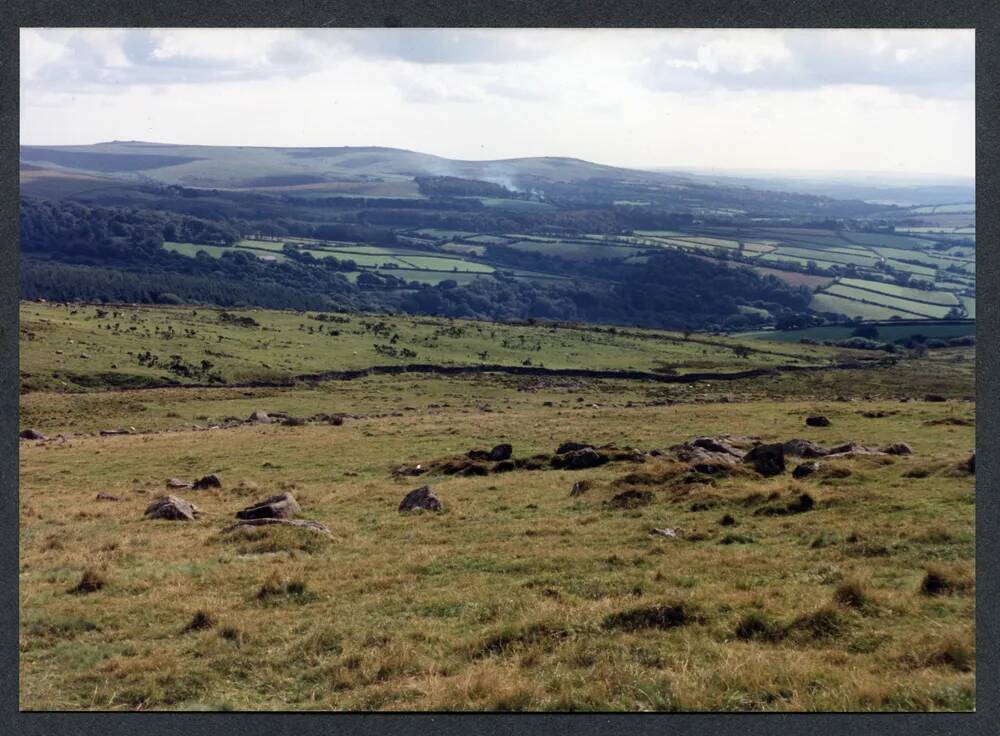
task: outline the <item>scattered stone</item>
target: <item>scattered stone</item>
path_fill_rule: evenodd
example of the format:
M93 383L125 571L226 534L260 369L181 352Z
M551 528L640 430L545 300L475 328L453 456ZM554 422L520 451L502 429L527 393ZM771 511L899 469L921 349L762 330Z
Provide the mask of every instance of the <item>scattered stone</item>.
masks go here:
M278 518L257 518L243 520L231 526L225 528L220 531L223 533L229 533L241 529L272 525L280 525L311 530L331 536L330 529L318 521Z
M299 505L292 494L287 492L263 499L235 513L237 518L246 520L251 519L292 519L301 509Z
M945 402L947 399L943 396L935 394L928 394L923 398L927 402Z
M543 404L544 407L552 407L554 406L554 402L550 401L544 401Z
M480 463L474 462L470 460L453 460L447 462L441 466L441 473L448 475L457 475L465 477L472 476L483 476L488 475L489 471L488 467Z
M488 460L490 455L489 451L478 449L474 449L466 452L464 456L472 460L483 461Z
M766 476L773 476L785 472L784 448L781 443L759 445L743 456L743 462L752 465L759 474Z
M169 495L157 498L146 509L144 515L148 518L170 520L194 520L201 512L195 505L177 496Z
M31 429L26 429L20 432L20 438L26 440L45 440L48 438L41 433L35 430Z
M913 449L907 442L895 442L882 449L882 452L891 455L908 455L913 454Z
M785 455L796 456L806 458L822 457L829 454L831 451L808 440L802 439L793 439L783 443L783 448Z
M862 416L866 418L884 418L890 416L896 412L876 411L866 411L861 413Z
M851 457L861 455L882 455L886 454L877 449L864 446L854 441L853 441L831 448L827 457Z
M197 480L193 483L192 488L196 490L201 490L211 488L221 488L221 482L217 476L213 474L209 474Z
M605 463L608 459L591 447L587 447L569 453L565 455L557 455L552 458L552 463L554 467L576 470L596 467Z
M441 502L433 491L429 486L424 486L411 491L404 497L399 506L399 512L407 512L421 510L440 512L443 508Z
M181 489L190 488L192 487L192 483L182 480L178 478L168 478L165 482L166 488Z
M826 416L820 415L806 417L805 424L814 427L825 427L830 426L830 420Z
M275 422L267 412L260 410L256 410L248 417L247 422L257 424L269 424Z
M976 470L976 454L974 451L965 464L965 466L968 472L975 474Z
M592 487L591 481L587 480L579 480L574 482L570 494L571 497L576 497L581 495Z
M798 479L804 478L818 471L822 467L820 463L815 461L811 461L809 462L801 463L794 469L792 474L793 478Z
M719 437L701 437L670 447L670 451L674 453L679 460L692 463L732 464L738 462L743 456L743 452L737 449L738 445L752 446L753 438L732 437L727 435Z
M496 446L491 449L488 455L488 459L492 461L503 461L508 460L512 457L513 449L511 444L504 443Z
M564 454L579 451L585 449L593 449L593 445L572 441L562 442L556 450L556 454Z
M493 470L494 473L501 473L513 471L516 467L513 461L507 460L502 461L498 462L494 465Z
M632 508L643 505L647 505L652 502L653 495L650 491L628 490L613 497L609 502L610 505L617 508Z
M405 465L398 466L392 470L392 475L396 477L408 477L417 476L427 472L427 468L421 464L411 466Z
M119 429L114 430L101 430L99 434L102 436L107 436L126 435L130 433L129 430Z
M86 353L81 353L79 357L83 359L91 359L92 356Z
M123 498L101 491L96 496L96 500L109 501L121 501Z
M651 536L661 536L669 538L676 538L677 536L676 530L672 528L653 528L649 531Z
M720 519L719 524L722 526L731 526L736 525L736 520L730 514L726 514Z

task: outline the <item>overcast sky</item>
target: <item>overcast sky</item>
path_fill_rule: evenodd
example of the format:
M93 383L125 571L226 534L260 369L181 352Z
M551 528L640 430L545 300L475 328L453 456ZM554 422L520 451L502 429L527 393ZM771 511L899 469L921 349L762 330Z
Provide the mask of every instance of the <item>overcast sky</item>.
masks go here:
M392 146L463 159L489 159L524 156L569 156L630 167L706 167L731 169L845 170L974 175L974 31L655 30L167 29L21 29L21 143L26 144L82 144L115 139L197 144L283 146Z

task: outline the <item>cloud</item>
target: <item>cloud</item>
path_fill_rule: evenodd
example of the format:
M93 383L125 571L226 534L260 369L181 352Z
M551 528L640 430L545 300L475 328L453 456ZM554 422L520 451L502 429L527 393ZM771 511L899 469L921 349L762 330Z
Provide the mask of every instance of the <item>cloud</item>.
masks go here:
M367 29L340 32L340 39L350 46L353 51L364 57L402 61L420 64L465 64L518 62L542 57L546 54L544 46L531 42L525 35L510 31L498 31L443 29ZM324 31L313 31L313 37L323 38Z
M792 32L756 31L735 38L733 32L696 32L668 40L652 53L640 70L640 78L651 88L663 91L724 90L801 90L843 85L890 87L904 93L928 97L972 97L974 82L974 31L855 31L801 30Z

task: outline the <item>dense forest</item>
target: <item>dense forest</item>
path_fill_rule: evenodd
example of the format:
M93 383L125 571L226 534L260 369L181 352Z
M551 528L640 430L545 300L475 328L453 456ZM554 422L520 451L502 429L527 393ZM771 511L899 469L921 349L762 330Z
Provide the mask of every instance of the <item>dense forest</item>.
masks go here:
M732 328L753 325L757 319L740 311L739 305L751 304L787 318L807 311L809 292L743 269L727 268L675 251L665 251L636 266L619 261L580 262L492 245L487 252L492 262L511 268L539 266L568 278L543 282L507 278L503 272L460 285L449 279L434 286L402 280L384 271L365 270L353 284L343 273L355 269L354 263L333 258L316 259L288 248L283 262L264 262L249 252L229 251L217 259L204 254L191 258L164 249L163 242L174 241L208 245L229 245L250 233L290 234L392 245L397 236L374 216L342 222L307 223L274 220L210 219L171 211L41 200L25 197L21 201L21 280L23 297L67 300L196 303L277 308L393 311L498 320L542 318L673 328ZM551 217L552 228L564 226L574 213L556 212ZM461 221L463 214L448 214ZM598 220L602 212L589 213Z

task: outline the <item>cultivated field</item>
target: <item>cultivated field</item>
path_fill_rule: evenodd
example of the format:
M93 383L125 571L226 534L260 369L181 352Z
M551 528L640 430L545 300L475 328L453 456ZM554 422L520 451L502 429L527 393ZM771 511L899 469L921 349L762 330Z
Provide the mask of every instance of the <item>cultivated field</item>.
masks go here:
M20 700L25 709L752 710L969 710L975 707L974 475L966 465L974 446L974 348L940 349L887 364L859 351L740 338L543 325L505 325L419 318L22 303L21 316L21 424L50 438L20 442ZM811 475L793 479L792 469L809 460L788 455L786 472L765 476L740 461L718 468L685 460L671 447L700 436L741 444L808 439L828 449L852 441L875 450L905 441L913 454L852 453L824 459ZM301 518L321 522L330 532L270 525L224 533L242 507L286 490L297 498ZM305 374L417 363L443 367L599 369L607 375L410 372L325 381ZM149 502L166 492L196 503L201 513L192 522L143 519ZM592 443L607 461L578 470L552 463L560 442ZM404 494L429 484L444 506L440 512L399 513ZM465 456L503 443L513 445L510 466ZM670 377L709 371L716 377L688 383L628 377L627 369ZM222 487L166 489L169 477L189 481L215 473ZM806 426L806 416L826 415L829 427ZM726 376L755 367L775 370L767 375ZM272 423L245 421L255 410L269 413Z

